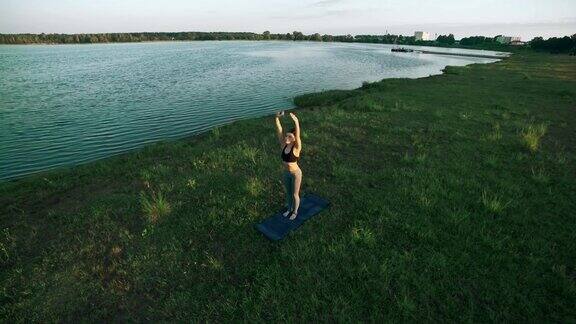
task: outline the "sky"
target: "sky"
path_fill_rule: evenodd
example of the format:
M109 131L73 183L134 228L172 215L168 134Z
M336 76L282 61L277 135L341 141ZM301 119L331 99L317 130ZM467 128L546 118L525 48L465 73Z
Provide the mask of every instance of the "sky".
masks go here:
M0 0L0 33L73 33L201 31L238 31L283 33L301 31L306 34L316 33L327 34L393 34L412 35L417 29L439 34L453 33L458 38L474 35L494 36L499 35L521 36L523 40L529 40L536 36L550 37L576 34L576 0L241 0L90 0Z

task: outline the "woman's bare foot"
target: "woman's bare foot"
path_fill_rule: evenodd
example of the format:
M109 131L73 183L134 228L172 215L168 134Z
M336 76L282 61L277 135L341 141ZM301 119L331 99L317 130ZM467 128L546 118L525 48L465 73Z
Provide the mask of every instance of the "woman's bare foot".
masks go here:
M292 211L289 209L288 209L282 214L283 216L284 217L285 217L289 215Z
M293 212L292 213L289 219L292 220L296 219L297 215L297 213Z

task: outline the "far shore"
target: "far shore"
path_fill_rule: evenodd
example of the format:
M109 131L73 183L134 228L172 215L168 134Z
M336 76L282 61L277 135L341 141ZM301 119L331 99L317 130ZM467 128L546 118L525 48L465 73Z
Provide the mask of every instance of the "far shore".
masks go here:
M110 44L127 44L150 43L186 42L232 42L236 41L243 42L299 42L322 43L362 44L385 45L405 47L410 47L414 46L419 47L448 48L483 51L502 52L516 51L520 48L508 47L510 46L499 48L490 48L478 46L464 46L457 44L452 45L428 43L426 44L403 44L385 43L363 42L355 42L325 41L301 40L291 40L271 39L267 40L235 39L219 39L203 40L199 39L195 40L175 40L161 40L121 42L108 42L86 43L67 43L45 42L40 42L20 44L14 44L0 43L0 46L37 45L87 45Z

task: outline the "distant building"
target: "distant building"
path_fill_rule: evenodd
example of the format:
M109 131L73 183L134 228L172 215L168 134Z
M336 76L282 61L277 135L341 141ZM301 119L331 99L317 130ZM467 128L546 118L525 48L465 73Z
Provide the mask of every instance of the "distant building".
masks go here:
M416 31L414 34L415 40L418 41L432 41L436 40L437 36L437 34L432 35L434 34L428 32L420 31Z
M516 44L521 43L521 37L513 36L497 36L496 39L496 41L502 44Z

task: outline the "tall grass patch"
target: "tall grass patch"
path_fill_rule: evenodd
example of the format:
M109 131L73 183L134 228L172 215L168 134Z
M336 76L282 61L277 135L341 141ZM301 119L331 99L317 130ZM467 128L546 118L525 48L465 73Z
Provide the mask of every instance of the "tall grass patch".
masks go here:
M505 210L511 202L504 202L502 198L497 195L493 194L489 194L486 190L484 190L481 197L481 201L485 208L490 212L496 214L498 214Z
M161 192L152 192L150 196L144 192L141 192L140 197L141 204L144 215L148 223L153 225L157 223L162 219L169 215L172 209L171 205Z
M527 148L533 153L537 152L541 144L541 140L547 131L547 125L543 124L539 124L537 125L528 125L521 133L521 137L522 141Z
M502 137L501 127L499 123L495 123L492 128L492 132L488 134L487 139L491 141L499 141Z

